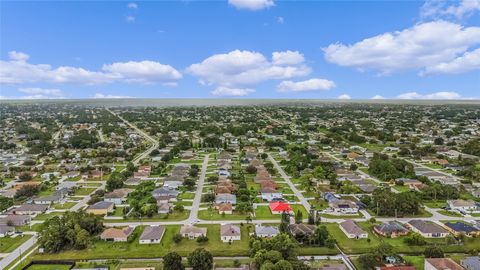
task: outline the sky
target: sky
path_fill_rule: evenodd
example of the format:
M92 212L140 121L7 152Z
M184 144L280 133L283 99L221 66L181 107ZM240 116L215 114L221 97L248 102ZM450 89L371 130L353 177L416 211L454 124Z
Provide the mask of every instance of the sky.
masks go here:
M480 99L480 0L374 1L292 1L260 0L184 1L0 1L0 99L148 98L263 98L296 99Z

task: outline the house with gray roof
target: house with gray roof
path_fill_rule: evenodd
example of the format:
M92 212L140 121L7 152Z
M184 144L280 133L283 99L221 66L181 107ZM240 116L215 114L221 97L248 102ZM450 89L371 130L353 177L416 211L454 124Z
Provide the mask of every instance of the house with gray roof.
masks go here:
M360 227L355 221L351 220L345 220L339 224L340 229L344 232L347 237L350 238L355 239L368 238L368 232L367 232Z
M159 225L161 226L149 226L145 227L145 228L139 239L139 243L142 244L159 244L165 232L165 226Z
M473 257L468 257L461 260L460 264L467 270L480 270L480 257L478 256L471 256Z
M420 220L410 220L406 225L413 231L420 234L424 237L429 238L440 238L445 237L450 233L446 229L435 223L430 221Z
M236 204L236 195L232 194L228 194L224 193L225 194L217 194L215 200L216 204L229 203L233 205Z
M264 226L260 224L257 224L255 227L255 233L258 237L269 238L273 237L279 234L280 232L278 228L277 227L269 226Z

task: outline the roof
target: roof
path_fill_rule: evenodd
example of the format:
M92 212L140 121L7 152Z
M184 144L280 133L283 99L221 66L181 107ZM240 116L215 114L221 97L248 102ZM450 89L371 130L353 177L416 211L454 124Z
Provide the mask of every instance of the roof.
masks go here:
M192 233L197 234L206 234L207 232L207 228L197 227L190 225L185 225L181 227L180 232L182 234L188 234Z
M377 225L375 225L375 229L379 231L387 234L398 233L404 233L408 232L408 229L407 229L400 223L396 221L392 221L384 223Z
M11 226L4 225L0 225L0 233L3 234L10 232L14 232L15 230L15 228Z
M161 239L161 238L165 231L165 226L160 226L162 225L158 226L149 226L145 227L145 228L141 236L140 235L140 240L152 240Z
M467 233L476 232L480 231L480 230L468 224L461 222L448 222L444 225L456 232L462 232Z
M461 261L461 265L468 269L475 270L476 270L480 269L480 257L478 256L471 256L473 257L468 257L462 260Z
M306 224L300 223L302 224L292 224L288 225L289 231L293 234L295 235L300 234L309 235L314 233L316 227L315 226L315 225Z
M442 270L464 270L464 268L449 258L426 258L425 261L426 262L430 263L435 269Z
M92 210L99 209L107 209L111 207L113 207L114 203L112 202L100 201L94 204L89 206L87 209L94 209Z
M292 209L288 203L280 202L273 202L269 204L269 206L271 211L282 211L288 212L292 211Z
M423 233L448 233L448 231L439 225L436 224L430 221L418 220L412 220L407 223L416 228L418 230Z
M133 232L134 228L130 226L119 229L120 228L109 228L103 231L100 238L105 239L125 238L126 238Z
M240 236L241 234L240 227L236 226L237 225L227 224L223 224L225 225L221 225L220 232L221 232L221 236Z
M231 204L229 203L222 203L218 205L218 210L221 211L232 211L233 208Z
M28 211L43 212L47 210L49 206L48 204L24 204L19 207L14 209L12 209L12 212Z
M470 200L464 200L460 199L458 200L449 200L448 203L455 207L473 207L477 204L474 201Z
M117 189L111 192L105 194L104 198L123 198L128 197L126 196L134 190L127 188L120 188L122 189Z
M357 225L355 221L351 220L346 220L342 222L341 221L340 225L347 233L357 235L366 234L366 233L362 228Z
M263 234L274 235L279 233L279 229L276 227L270 226L266 226L258 225L256 226L255 227L255 233L258 234Z

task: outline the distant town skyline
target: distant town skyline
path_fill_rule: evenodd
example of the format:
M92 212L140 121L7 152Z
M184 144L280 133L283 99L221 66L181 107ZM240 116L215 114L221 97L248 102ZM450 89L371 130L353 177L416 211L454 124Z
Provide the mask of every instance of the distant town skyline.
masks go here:
M439 0L414 1L312 1L230 0L226 1L173 1L159 2L143 1L91 2L24 2L0 1L0 99L150 98L238 98L315 99L480 99L480 0L443 1Z

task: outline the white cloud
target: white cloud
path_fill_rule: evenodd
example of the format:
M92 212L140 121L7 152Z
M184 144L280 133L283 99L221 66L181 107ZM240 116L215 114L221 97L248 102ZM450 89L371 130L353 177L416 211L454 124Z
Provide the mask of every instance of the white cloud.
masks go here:
M178 80L182 78L182 74L172 67L168 65L161 64L157 62L151 61L142 61L138 62L131 61L127 62L120 62L102 66L104 67L101 69L110 73L116 76L120 77L124 80L128 82L139 82L144 83L165 82L169 82Z
M135 3L131 2L132 3L128 3L127 7L131 9L137 9L138 7L139 6Z
M234 6L238 9L245 9L255 11L264 9L269 8L275 6L275 4L273 0L228 0L229 4Z
M131 98L135 98L130 96L113 95L107 94L97 93L91 98L98 99L120 99Z
M305 59L303 55L297 51L293 51L287 50L288 51L278 52L273 52L272 55L272 61L274 65L295 65L303 63Z
M334 82L329 80L323 79L309 79L309 80L293 82L295 81L282 81L281 83L277 85L277 88L279 92L300 92L309 91L324 90L328 90L335 87L336 86Z
M14 51L10 51L9 53L8 51L9 58L13 61L19 61L23 62L29 59L29 55L21 52Z
M424 18L454 17L459 19L473 15L475 13L480 11L480 0L463 0L457 1L435 0L427 0L422 7L421 12L421 16ZM457 2L459 4L451 4Z
M480 27L464 27L454 23L443 21L435 21L426 23L418 24L410 28L404 30L391 33L386 33L363 40L351 45L338 44L332 44L324 49L326 60L333 63L343 66L355 67L361 70L366 70L370 69L377 70L383 73L390 73L408 70L418 70L422 71L438 64L452 61L465 53L474 46L480 44Z
M461 73L466 72L473 70L480 69L480 48L470 52L466 52L464 55L460 56L449 62L438 63L438 64L425 68L424 74L440 73L453 74Z
M62 91L59 89L54 89L36 88L19 88L18 91L24 93L35 95L43 95L54 96L58 97L63 95Z
M385 99L383 96L379 95L376 95L374 96L370 99L376 100Z
M278 18L277 16L277 21L279 24L283 24L284 22L284 17L279 16Z
M338 99L347 100L351 99L351 96L347 94L343 94L337 97Z
M134 22L135 21L135 17L130 15L129 16L125 16L127 17L125 18L127 22Z
M119 82L138 82L147 84L160 83L170 85L182 78L181 74L171 66L152 61L128 62L120 62L104 65L101 71L92 71L77 67L66 66L62 66L55 68L47 64L33 64L26 62L28 55L16 52L10 54L10 61L6 61L0 60L0 83L5 84L13 84L36 83L40 82L45 83L70 83L92 85ZM20 61L17 59L24 59Z
M416 92L409 92L401 94L396 97L399 99L463 99L463 98L459 93L451 91L450 92L444 91L442 92L438 92L427 94L420 94Z
M268 60L265 56L257 52L236 50L225 54L218 54L208 57L200 63L194 64L187 68L187 72L199 78L199 82L204 85L214 85L217 87L222 87L236 89L248 89L252 88L259 83L272 80L284 80L308 75L311 71L309 67L305 65L303 55L297 52L288 51L284 52L274 52L272 55L272 61Z
M246 88L234 88L222 87L218 87L210 93L214 95L214 96L225 97L238 97L245 96L251 93L255 92L255 90L254 89Z

